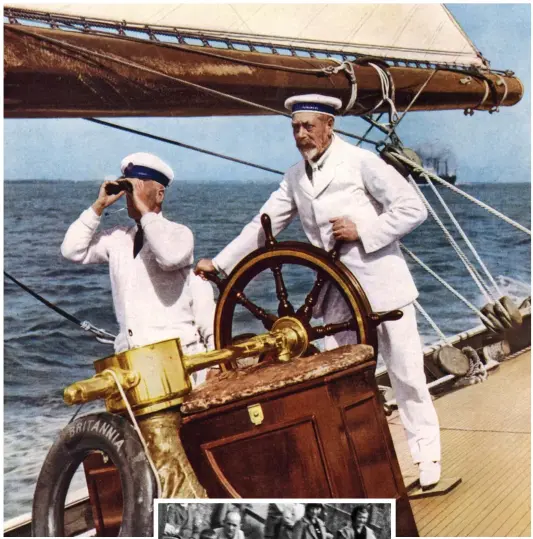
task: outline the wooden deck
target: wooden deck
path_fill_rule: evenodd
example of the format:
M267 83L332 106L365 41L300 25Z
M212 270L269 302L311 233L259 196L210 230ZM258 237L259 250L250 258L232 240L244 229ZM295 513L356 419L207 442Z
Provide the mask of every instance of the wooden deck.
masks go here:
M420 535L428 537L491 537L496 536L531 537L531 498L530 442L531 433L530 401L531 397L530 370L531 353L527 352L502 364L491 373L486 381L445 395L434 401L441 423L443 477L460 477L463 482L447 494L410 500ZM396 412L390 418L389 423L405 481L408 485L417 474L417 470L411 462L399 417Z

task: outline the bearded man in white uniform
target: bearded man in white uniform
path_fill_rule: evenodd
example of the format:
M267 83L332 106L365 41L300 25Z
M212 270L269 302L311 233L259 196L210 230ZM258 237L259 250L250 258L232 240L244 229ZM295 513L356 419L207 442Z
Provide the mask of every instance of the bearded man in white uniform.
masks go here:
M190 354L213 349L213 325L215 304L211 285L192 272L194 241L192 231L184 225L172 222L163 217L162 206L166 190L174 178L173 170L154 154L136 153L124 158L121 163L122 179L128 179L132 192L123 190L115 194L107 194L111 186L118 186L117 182L106 181L101 185L97 199L68 229L61 247L62 256L80 264L109 263L114 308L120 329L114 343L116 353L161 341L179 337L185 353ZM123 196L127 199L128 215L137 222L135 226L119 226L97 233L103 211ZM206 378L203 370L195 379L198 384Z
M364 289L375 312L402 309L404 315L400 320L385 322L378 326L378 352L387 367L407 436L413 461L419 464L421 486L428 488L437 483L440 477L440 437L438 419L425 381L422 350L413 302L418 293L399 246L399 240L427 218L426 209L413 188L397 171L371 152L349 144L333 133L335 112L343 104L335 98L313 94L289 98L284 104L292 113L292 129L297 146L304 159L288 169L280 185L241 233L212 260L204 259L197 264L196 272L229 271L249 252L264 245L265 240L259 217L263 212L270 216L273 233L278 235L297 214L311 244L329 251L337 240L344 240L339 258L353 273ZM324 324L346 320L349 311L339 294L330 289L323 308ZM344 332L325 339L327 349L356 342L356 332Z

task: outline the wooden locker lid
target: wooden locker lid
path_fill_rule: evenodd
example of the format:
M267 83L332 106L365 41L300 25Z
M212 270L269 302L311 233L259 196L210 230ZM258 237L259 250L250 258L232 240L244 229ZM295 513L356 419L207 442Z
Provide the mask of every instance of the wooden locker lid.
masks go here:
M182 414L191 414L229 403L314 379L364 363L374 358L374 352L372 347L368 345L357 344L344 346L333 350L307 357L303 357L284 363L279 362L267 361L245 368L226 371L200 385L187 396L181 407Z

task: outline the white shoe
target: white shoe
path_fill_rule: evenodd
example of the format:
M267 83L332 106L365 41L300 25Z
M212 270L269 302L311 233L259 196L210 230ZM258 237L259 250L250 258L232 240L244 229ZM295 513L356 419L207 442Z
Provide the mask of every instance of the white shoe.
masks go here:
M433 487L439 482L441 474L441 467L440 462L436 461L424 461L419 463L419 474L420 480L419 480L421 488L425 490Z

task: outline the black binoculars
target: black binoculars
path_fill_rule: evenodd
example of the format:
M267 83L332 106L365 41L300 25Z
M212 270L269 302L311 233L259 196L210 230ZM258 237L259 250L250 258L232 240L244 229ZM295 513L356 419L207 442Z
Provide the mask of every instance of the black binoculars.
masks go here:
M114 195L119 193L122 191L126 191L132 194L133 190L133 187L130 181L123 179L124 180L119 180L115 183L106 185L105 190L107 195Z

